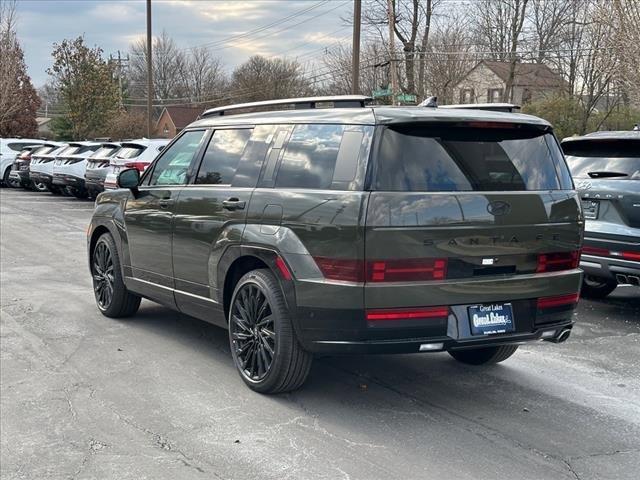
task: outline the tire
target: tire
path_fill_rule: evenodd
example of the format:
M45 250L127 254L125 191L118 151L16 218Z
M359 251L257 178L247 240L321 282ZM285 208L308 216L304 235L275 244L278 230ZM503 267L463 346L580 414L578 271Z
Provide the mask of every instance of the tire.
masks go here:
M604 298L616 289L617 285L617 281L604 278L585 275L581 289L581 296L598 299Z
M514 354L518 348L518 345L502 345L504 346L477 348L460 350L453 350L448 352L453 358L462 363L473 365L482 365L499 363L505 360Z
M69 190L73 196L78 199L87 199L89 196L88 191L84 189L77 189L73 188Z
M62 195L63 193L60 187L56 186L52 184L48 184L50 185L47 185L47 190L54 195Z
M1 180L2 180L1 184L5 187L9 187L10 186L9 177L11 169L11 164L10 166L6 168L6 169L3 173Z
M47 185L41 182L32 182L32 190L38 192L44 192L48 191Z
M234 363L242 379L249 388L260 393L271 394L292 391L302 386L308 375L312 361L312 354L304 350L297 339L280 285L272 273L264 268L246 273L235 286L229 309L229 340Z
M142 298L129 292L124 283L122 276L118 252L113 237L108 233L104 233L97 241L94 246L91 257L91 271L93 282L93 288L97 306L103 315L113 318L121 318L133 315L137 312Z

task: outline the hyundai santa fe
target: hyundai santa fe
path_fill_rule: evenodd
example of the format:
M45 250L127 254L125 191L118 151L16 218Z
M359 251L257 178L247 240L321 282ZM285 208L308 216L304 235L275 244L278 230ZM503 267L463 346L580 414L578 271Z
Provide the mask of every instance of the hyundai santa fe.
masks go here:
M106 317L133 316L143 297L227 329L233 361L243 381L257 392L274 393L296 389L305 382L314 354L446 352L460 362L477 365L504 361L523 343L544 340L560 343L568 338L582 278L578 265L583 226L581 206L557 140L548 122L528 115L450 108L368 106L368 97L346 96L278 100L210 109L176 137L142 175L135 168L119 172L118 189L99 195L88 233L89 262L97 306Z
M585 220L585 236L580 265L585 273L582 290L584 295L596 298L606 297L620 284L640 286L640 131L594 132L585 136L565 138L561 143L582 201Z

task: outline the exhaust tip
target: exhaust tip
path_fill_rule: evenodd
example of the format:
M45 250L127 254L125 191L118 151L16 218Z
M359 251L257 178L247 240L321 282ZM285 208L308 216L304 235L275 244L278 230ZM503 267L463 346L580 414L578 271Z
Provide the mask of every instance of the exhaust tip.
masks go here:
M616 281L620 284L629 284L630 282L626 275L620 274L616 274Z
M640 277L636 276L629 276L627 277L630 284L636 286L640 286Z
M561 332L556 338L556 342L558 343L562 343L566 341L569 337L571 333L571 330L569 329L565 329L561 331Z

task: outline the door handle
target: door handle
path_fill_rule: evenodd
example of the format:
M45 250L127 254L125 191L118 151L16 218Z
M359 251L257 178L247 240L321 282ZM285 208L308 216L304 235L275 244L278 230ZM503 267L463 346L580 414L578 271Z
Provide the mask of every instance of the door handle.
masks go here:
M163 209L165 209L172 205L174 201L173 199L160 199L159 202L159 207Z
M233 197L223 201L222 204L223 208L231 211L236 210L243 210L245 207L246 203L245 201L241 201L237 198Z

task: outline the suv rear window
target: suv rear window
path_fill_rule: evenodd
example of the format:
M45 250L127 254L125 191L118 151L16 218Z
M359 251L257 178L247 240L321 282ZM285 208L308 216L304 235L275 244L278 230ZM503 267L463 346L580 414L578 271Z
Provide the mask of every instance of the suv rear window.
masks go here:
M534 129L507 128L443 127L413 126L385 129L380 146L374 183L374 189L389 191L505 191L569 189L573 188L561 153L553 136L549 133Z
M144 151L146 147L142 146L124 146L116 153L116 158L123 159L129 159L137 157Z
M640 140L617 140L590 140L570 141L563 143L562 147L567 157L567 162L574 177L581 178L596 178L600 177L628 179L640 179Z

